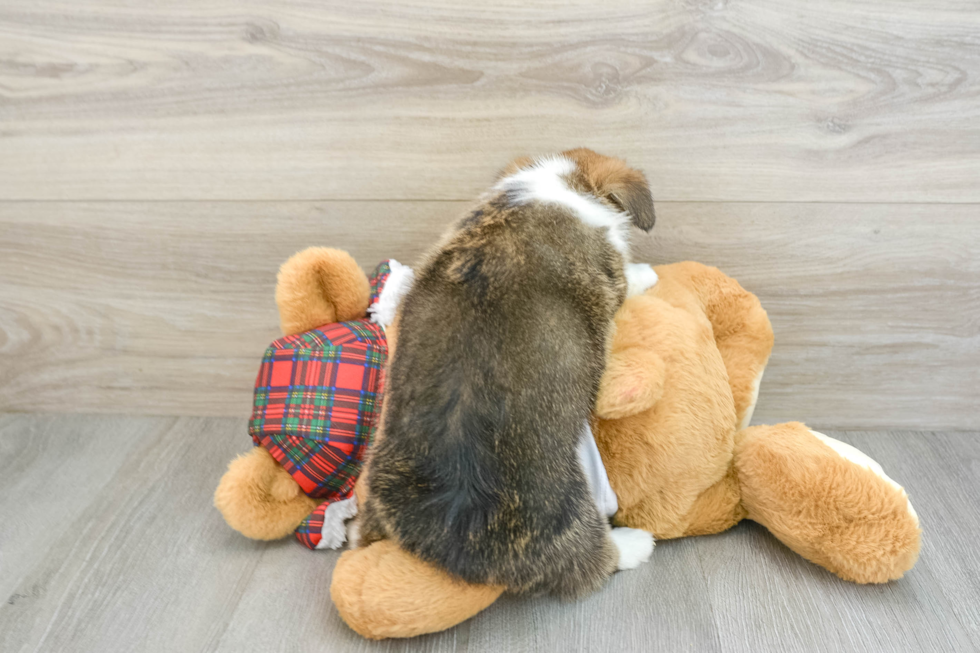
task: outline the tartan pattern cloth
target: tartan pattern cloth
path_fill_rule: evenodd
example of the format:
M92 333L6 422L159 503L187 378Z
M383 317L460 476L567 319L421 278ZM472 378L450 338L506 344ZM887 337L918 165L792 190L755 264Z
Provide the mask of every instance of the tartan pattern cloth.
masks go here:
M350 497L361 468L362 459L372 439L380 414L383 389L383 368L387 358L387 345L383 328L364 318L345 322L328 324L307 332L284 337L273 342L265 352L257 377L249 432L255 445L264 447L296 481L308 496L326 499L296 530L297 539L312 549L319 543L324 511L330 502ZM378 298L391 269L386 260L370 275L372 303Z
M307 516L295 530L295 534L298 540L305 546L311 549L315 549L320 542L325 512L331 502L325 501L318 506L311 514Z
M369 305L373 305L377 302L382 291L391 273L391 269L389 261L385 260L377 266L375 270L369 278L371 290Z

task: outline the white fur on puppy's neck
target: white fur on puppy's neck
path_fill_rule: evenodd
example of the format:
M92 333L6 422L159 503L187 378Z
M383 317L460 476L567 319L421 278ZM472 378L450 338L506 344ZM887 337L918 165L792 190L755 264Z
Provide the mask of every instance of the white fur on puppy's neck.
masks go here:
M390 273L377 301L368 308L371 321L386 329L394 320L401 302L410 289L414 281L414 271L409 267L400 263L394 259L389 260Z
M628 260L629 256L628 230L630 223L629 215L606 206L593 197L576 192L568 186L565 177L576 169L575 162L563 156L551 156L538 159L530 167L524 168L498 182L493 189L507 192L516 203L528 203L534 201L561 205L569 209L584 223L597 228L605 228L608 241Z

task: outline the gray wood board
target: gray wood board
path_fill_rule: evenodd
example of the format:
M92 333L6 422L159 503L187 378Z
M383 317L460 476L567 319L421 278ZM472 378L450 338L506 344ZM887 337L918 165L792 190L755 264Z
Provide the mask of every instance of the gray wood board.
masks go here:
M717 536L661 542L648 565L615 575L603 590L576 603L506 597L472 620L450 631L413 640L372 643L361 639L343 625L329 599L329 583L336 552L310 552L291 539L268 544L247 541L228 529L211 505L211 493L228 459L249 446L244 419L0 415L0 543L4 544L0 576L0 651L236 651L725 651L971 651L980 639L980 569L975 545L980 536L980 520L973 505L980 482L980 434L895 432L830 433L866 451L909 491L925 529L921 561L902 580L878 587L849 584L794 555L756 524L746 523Z

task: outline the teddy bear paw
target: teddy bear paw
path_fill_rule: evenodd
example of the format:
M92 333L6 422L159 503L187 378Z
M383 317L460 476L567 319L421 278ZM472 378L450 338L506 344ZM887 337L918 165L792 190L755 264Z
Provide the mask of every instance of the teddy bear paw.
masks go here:
M652 554L655 543L652 534L639 529L621 527L612 529L610 535L619 552L619 560L617 568L621 570L632 569L649 560Z

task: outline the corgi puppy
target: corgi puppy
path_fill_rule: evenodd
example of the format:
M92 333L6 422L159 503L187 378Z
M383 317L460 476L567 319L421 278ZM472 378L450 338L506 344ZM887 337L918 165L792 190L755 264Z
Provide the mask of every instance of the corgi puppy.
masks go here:
M366 500L358 523L361 545L389 537L406 550L468 582L503 586L514 592L549 592L570 599L597 589L615 569L634 567L649 558L654 543L649 533L628 528L611 529L594 502L577 448L595 400L606 357L614 315L628 294L641 292L657 281L650 266L629 263L630 225L649 231L655 220L652 198L644 175L621 161L583 148L551 156L518 159L508 165L474 210L460 218L416 272L416 281L402 302L396 348L387 373L383 434L371 455Z

